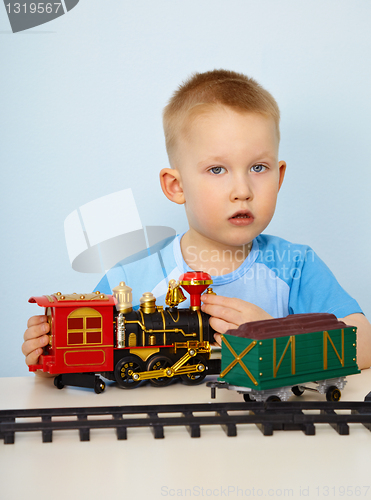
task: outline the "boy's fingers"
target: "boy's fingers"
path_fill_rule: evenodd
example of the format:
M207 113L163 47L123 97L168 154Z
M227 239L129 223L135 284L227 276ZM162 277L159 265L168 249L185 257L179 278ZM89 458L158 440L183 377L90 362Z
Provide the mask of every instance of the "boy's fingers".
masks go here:
M36 338L25 341L22 346L22 352L26 357L30 355L32 353L36 351L39 351L39 355L42 354L42 347L43 347L47 345L49 341L49 337L47 335L43 335Z
M213 329L220 334L223 334L229 330L238 328L236 324L234 324L230 323L218 318L214 317L213 317L211 318L210 319L210 324Z
M240 310L241 307L245 302L240 299L210 294L201 295L201 301L206 305L215 305L222 306L236 310Z
M30 317L27 323L27 329L24 334L24 342L22 345L22 352L25 357L25 361L27 365L37 364L39 356L43 353L43 348L49 343L49 336L46 334L50 331L50 326L45 315L41 315Z
M241 322L241 313L235 309L228 308L228 307L211 304L202 304L201 310L213 317L213 319L219 319L232 325L231 328L236 328Z
M42 354L43 350L41 349L36 349L38 350L34 351L27 356L26 355L25 361L27 365L27 366L37 364L39 356Z
M221 334L217 333L215 335L214 333L214 338L216 343L220 346L221 346Z
M47 322L47 317L44 315L40 315L36 316L33 316L28 319L27 324L27 328Z
M24 336L24 340L27 341L41 336L49 332L50 328L49 323L45 322L43 322L30 327L25 331Z

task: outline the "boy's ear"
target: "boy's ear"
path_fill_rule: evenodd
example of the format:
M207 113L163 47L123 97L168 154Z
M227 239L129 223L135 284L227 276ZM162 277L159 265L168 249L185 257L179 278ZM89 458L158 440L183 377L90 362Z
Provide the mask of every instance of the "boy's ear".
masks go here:
M161 187L165 195L169 200L174 202L178 204L184 204L185 200L180 174L178 170L169 168L163 168L160 173L160 179Z
M286 162L284 161L280 161L279 164L279 181L278 192L280 189L285 175L286 167Z

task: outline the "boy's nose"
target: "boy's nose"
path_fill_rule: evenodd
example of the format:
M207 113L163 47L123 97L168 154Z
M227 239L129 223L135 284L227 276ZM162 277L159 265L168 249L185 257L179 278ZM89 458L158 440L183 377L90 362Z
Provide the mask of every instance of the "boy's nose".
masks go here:
M240 181L235 183L231 191L231 201L246 200L253 198L252 197L252 192L250 187L247 182Z

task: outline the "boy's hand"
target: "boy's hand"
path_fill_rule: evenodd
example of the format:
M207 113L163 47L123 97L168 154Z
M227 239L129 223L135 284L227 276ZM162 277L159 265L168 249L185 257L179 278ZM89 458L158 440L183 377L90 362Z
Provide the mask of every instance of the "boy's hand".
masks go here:
M231 329L235 329L242 324L248 322L270 319L274 318L259 307L253 304L237 298L229 298L217 295L209 294L203 294L201 297L202 305L200 309L211 316L210 321L210 326L219 333L213 335L216 341L220 346L221 342L220 335Z
M24 342L22 346L22 352L25 356L25 361L27 365L33 365L38 363L39 356L43 353L43 348L49 343L49 336L46 334L51 330L46 316L32 316L27 323L27 329L24 334Z

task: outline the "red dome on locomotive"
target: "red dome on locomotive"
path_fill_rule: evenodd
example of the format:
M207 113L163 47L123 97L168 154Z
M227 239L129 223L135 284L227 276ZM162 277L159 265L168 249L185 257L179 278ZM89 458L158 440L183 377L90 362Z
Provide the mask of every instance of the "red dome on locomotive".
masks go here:
M201 305L201 295L205 290L212 282L211 276L207 273L202 271L191 271L185 273L181 275L179 279L179 283L190 295L191 309L195 310L200 309Z

